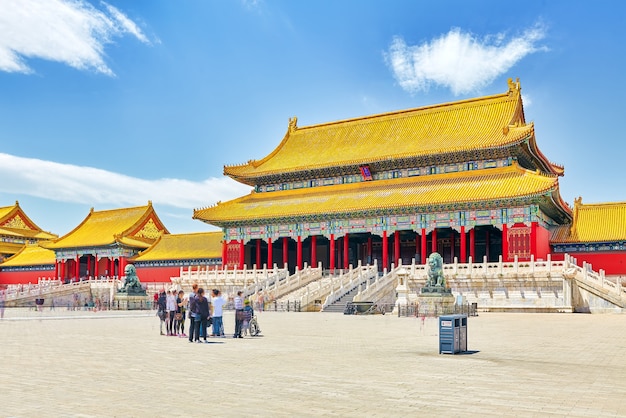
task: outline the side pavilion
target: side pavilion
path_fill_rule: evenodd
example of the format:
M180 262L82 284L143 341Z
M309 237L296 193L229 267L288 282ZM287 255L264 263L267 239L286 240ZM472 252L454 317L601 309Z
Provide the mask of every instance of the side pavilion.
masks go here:
M158 217L150 201L145 206L99 211L91 210L87 217L73 230L67 234L55 240L41 244L43 247L54 251L56 255L54 276L66 281L78 280L82 278L105 276L119 277L123 275L125 265L128 264L128 259L151 246L161 235L169 233Z
M13 206L0 207L0 263L5 259L19 252L26 244L33 244L45 240L56 239L58 235L44 231L33 222L25 213L19 205L17 200Z

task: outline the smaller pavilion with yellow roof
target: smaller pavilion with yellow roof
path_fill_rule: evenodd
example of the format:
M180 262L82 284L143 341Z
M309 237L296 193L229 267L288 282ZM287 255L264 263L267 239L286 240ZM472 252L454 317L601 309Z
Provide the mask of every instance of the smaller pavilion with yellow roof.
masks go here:
M24 213L17 200L13 206L0 207L0 263L8 257L17 253L27 244L34 244L41 241L55 239L58 235L43 231Z
M56 255L55 270L55 276L67 281L77 280L88 277L110 276L117 277L122 276L128 260L149 247L163 234L169 233L156 214L151 202L144 206L100 211L91 210L87 217L75 228L67 234L50 242L42 243L43 247L54 251Z
M626 202L619 202L583 204L581 196L574 201L573 220L571 224L562 226L554 230L551 241L554 254L562 254L567 253L577 258L579 263L586 262L592 264L595 270L601 268L609 275L626 275Z

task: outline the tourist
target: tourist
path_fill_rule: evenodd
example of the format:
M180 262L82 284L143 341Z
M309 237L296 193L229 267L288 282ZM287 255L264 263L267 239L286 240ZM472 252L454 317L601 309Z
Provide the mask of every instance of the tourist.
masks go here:
M175 290L170 290L167 294L166 304L167 308L167 336L171 336L175 335L174 330L174 326L175 314L177 310L176 297Z
M234 299L235 317L235 330L233 338L243 338L242 334L243 312L244 304L243 302L242 291L237 291L237 295Z
M210 317L210 309L208 299L205 297L203 288L198 288L196 297L194 300L194 304L192 312L196 313L195 314L194 327L194 336L196 342L201 342L199 337L203 338L204 342L208 342L207 339L207 330L206 330L208 318Z
M177 310L175 316L175 321L174 332L180 337L185 337L186 335L184 332L184 325L186 313L185 311L186 301L184 297L184 293L181 289L178 293L178 296L176 300L177 306Z
M244 303L243 318L243 322L242 326L244 335L247 335L250 322L251 321L253 316L254 316L254 312L249 300L246 299Z
M189 330L189 342L193 342L194 338L195 326L195 300L197 295L198 285L194 283L192 286L192 292L189 296L188 301L188 307L190 323Z
M213 289L212 294L212 311L213 329L212 336L217 336L224 337L223 319L222 321L223 313L223 307L228 301L223 297L221 292L217 289Z
M160 319L160 335L164 335L163 329L163 325L166 321L167 317L166 304L166 295L165 291L162 291L159 296L157 302L157 314Z

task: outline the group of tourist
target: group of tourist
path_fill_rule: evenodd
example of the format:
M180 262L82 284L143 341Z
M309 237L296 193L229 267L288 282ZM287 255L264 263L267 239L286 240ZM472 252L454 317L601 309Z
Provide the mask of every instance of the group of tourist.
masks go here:
M204 289L194 284L191 292L186 298L183 291L171 290L167 291L163 290L156 298L157 314L160 319L160 335L188 337L189 342L208 342L207 337L225 337L224 331L223 314L224 307L228 302L219 289L214 289L207 295ZM233 300L235 311L235 331L232 338L242 338L247 330L254 313L249 301L243 299L242 292L238 291ZM185 321L188 316L189 320L188 336L184 328ZM163 329L165 324L165 333Z

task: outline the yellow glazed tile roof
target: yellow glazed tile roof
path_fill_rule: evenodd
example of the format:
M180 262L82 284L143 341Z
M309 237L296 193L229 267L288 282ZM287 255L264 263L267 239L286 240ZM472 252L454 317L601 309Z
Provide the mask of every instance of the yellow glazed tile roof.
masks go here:
M237 199L210 207L196 210L193 217L215 225L220 225L226 222L234 222L314 215L329 215L381 209L408 208L475 202L486 202L501 199L535 196L558 191L558 180L556 175L546 175L524 169L516 164L507 167L397 179L373 181L321 187L262 193L252 193Z
M25 244L20 243L0 242L0 254L8 254L13 255L15 254L22 249L25 245Z
M24 212L19 205L17 200L14 205L5 207L0 207L0 235L4 235L16 237L22 237L32 239L50 239L57 238L58 236L49 232L44 231L33 222Z
M37 244L31 244L23 247L21 250L1 264L0 263L0 268L2 267L42 265L54 264L56 259L54 251L44 248Z
M575 200L572 225L568 228L561 228L556 231L551 240L552 243L578 243L603 242L626 241L626 202L618 202L587 204L582 204L582 199L579 198Z
M519 85L510 81L508 93L462 101L299 128L295 119L290 120L290 126L283 140L274 151L261 160L254 160L242 165L225 166L224 173L238 180L288 172L348 165L368 164L378 161L499 147L519 142L534 135L534 126L525 122Z
M197 259L218 258L222 258L222 232L206 232L202 233L178 234L163 235L152 246L135 257L133 261L181 260L190 259Z
M88 216L73 230L67 234L49 243L43 244L48 248L54 249L84 247L101 246L109 245L119 242L128 245L141 248L147 248L156 240L161 233L168 233L158 218L150 202L145 206L99 211L91 210ZM151 228L142 228L148 224Z
M4 222L6 217L10 214L15 207L15 205L12 206L0 207L0 223L2 223Z

